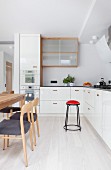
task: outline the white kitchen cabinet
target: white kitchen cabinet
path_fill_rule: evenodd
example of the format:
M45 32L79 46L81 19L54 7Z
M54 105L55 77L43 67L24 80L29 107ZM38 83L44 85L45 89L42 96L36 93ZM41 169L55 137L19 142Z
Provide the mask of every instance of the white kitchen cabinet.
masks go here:
M84 114L85 116L89 121L101 137L102 135L102 121L103 117L102 116L102 90L90 89L84 88L83 92L83 96L84 106L83 105L84 110Z
M107 145L111 148L111 92L105 91L103 93L103 126L102 124L103 128L103 138Z
M83 88L81 87L71 87L71 100L76 100L80 102L79 110L81 114L82 112L83 114ZM77 113L77 108L75 106L71 106L71 113Z
M92 120L93 118L93 125L96 130L101 137L102 135L102 123L103 119L102 110L103 91L101 90L95 90L94 93L94 112Z
M62 101L66 100L64 101L70 100L70 87L45 87L47 88L41 87L40 92L40 100L47 100L45 101L50 100L56 100L61 101L62 99Z
M86 111L85 115L89 121L93 126L94 123L93 118L94 112L94 108L90 106L90 105L85 102L85 113Z
M40 70L40 35L36 34L20 34L20 70L34 70L32 69Z
M84 88L83 91L83 110L85 117L89 120L92 125L94 125L94 119L93 121L94 111L94 90L89 88Z
M40 113L45 113L43 114L47 113L52 114L54 113L57 114L55 113L59 114L63 113L65 116L66 110L66 101L60 101L56 100L58 101L53 100L55 101L41 101L40 104Z
M86 115L87 112L86 101L86 88L83 88L83 115L87 117L87 113Z
M85 102L91 106L92 107L94 107L94 89L87 88L85 89L85 93L84 97L86 98L84 98Z
M48 114L52 113L53 115L53 113L57 114L55 113L65 114L66 112L66 101L69 100L70 100L70 87L41 87L40 90L40 113L48 113L46 114L50 113Z

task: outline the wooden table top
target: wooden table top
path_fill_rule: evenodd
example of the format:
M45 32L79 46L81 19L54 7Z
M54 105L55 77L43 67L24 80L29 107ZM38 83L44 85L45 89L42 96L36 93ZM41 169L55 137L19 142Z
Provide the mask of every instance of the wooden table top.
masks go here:
M2 109L8 106L20 101L24 101L25 99L25 94L0 94L0 109Z

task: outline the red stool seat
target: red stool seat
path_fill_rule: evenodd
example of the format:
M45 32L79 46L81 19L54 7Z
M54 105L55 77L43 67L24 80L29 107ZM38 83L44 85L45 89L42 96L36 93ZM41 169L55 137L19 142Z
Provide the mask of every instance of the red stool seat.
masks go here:
M68 105L80 105L80 103L78 101L74 100L70 100L65 103Z

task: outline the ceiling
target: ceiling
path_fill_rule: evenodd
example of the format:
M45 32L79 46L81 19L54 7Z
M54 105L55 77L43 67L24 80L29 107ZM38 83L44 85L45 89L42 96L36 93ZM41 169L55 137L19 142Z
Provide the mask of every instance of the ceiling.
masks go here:
M89 43L89 41L93 35L97 35L99 38L102 33L111 23L111 0L56 0L10 0L10 3L5 0L0 0L0 41L13 41L14 39L14 33L36 33L41 34L44 36L63 36L68 37L72 36L75 37L79 37L81 43Z
M44 36L73 36L78 37L78 36L80 32L88 11L91 5L92 0L84 0L84 4L82 0L10 0L10 3L6 0L0 0L0 41L7 41L5 40L12 41L14 38L14 33L38 33L43 35Z
M83 43L89 43L89 40L90 42L92 36L96 35L99 39L102 36L105 31L111 24L111 0L95 0L95 3L94 1L93 7L89 16L86 23L85 22L85 26L81 35L80 36L80 41Z

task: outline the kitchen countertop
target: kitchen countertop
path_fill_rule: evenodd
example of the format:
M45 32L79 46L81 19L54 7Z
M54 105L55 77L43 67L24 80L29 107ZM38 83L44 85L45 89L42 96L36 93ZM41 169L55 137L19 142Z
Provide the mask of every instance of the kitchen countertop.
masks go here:
M62 86L59 85L57 86L40 86L43 87L84 87L82 86L68 86L60 85Z
M82 87L91 89L100 90L107 91L111 92L111 89L105 89L99 88L95 88L92 86L93 87L83 86L63 86L65 85L61 86L63 85L59 86L60 85L56 86L40 86L43 87Z

